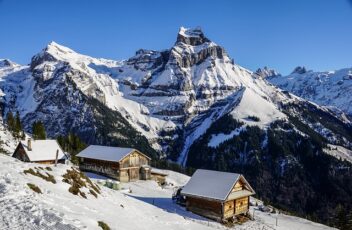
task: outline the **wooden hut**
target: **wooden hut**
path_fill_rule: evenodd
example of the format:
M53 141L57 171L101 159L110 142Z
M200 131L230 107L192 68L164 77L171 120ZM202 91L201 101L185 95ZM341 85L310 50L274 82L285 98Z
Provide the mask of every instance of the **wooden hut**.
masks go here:
M165 184L166 182L166 178L168 175L168 174L161 170L154 168L152 168L151 173L151 179L155 180L157 182L161 185Z
M76 155L79 159L79 165L80 169L84 171L88 171L103 175L112 178L116 179L122 182L126 182L140 180L138 179L146 180L150 179L151 175L150 158L144 154L137 150L132 148L111 147L107 146L91 145Z
M246 180L243 175L240 174L198 169L193 175L189 181L184 187L181 192L181 195L185 197L187 209L197 214L219 221L223 221L234 217L241 214L246 214L249 209L249 197L255 193L254 191Z
M68 158L57 142L56 140L32 140L29 137L27 141L20 141L13 154L13 157L25 162L32 162L46 164L55 164L56 158L58 163L64 163Z

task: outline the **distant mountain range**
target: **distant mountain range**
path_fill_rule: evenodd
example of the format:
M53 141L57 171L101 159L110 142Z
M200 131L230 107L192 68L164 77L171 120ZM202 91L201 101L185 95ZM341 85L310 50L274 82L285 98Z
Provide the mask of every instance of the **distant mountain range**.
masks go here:
M26 130L30 133L33 122L39 120L43 122L50 137L55 137L72 132L77 133L86 143L135 147L156 158L166 158L187 167L206 168L245 173L261 198L278 206L301 215L308 215L313 219L328 223L337 203L347 210L352 206L352 174L351 166L352 158L352 101L349 97L352 91L352 69L346 69L334 72L316 73L298 67L290 76L283 76L266 67L253 72L238 65L229 57L224 48L208 39L200 28L188 29L180 27L175 44L169 49L158 51L141 49L132 57L124 61L100 59L86 56L53 42L33 57L29 66L22 66L7 60L0 60L0 81L3 117L10 111L19 112Z
M289 76L282 76L278 74L272 74L267 78L269 82L273 83L279 87L305 99L327 107L338 114L344 113L347 119L351 122L352 112L352 102L351 98L352 92L352 68L348 68L335 71L318 72L308 71L303 67L297 67Z

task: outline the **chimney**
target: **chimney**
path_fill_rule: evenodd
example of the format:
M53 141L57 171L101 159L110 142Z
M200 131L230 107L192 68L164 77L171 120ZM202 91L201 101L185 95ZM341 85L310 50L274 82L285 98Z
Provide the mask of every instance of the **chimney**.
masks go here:
M32 142L31 144L31 138L28 138L27 145L28 151L32 151L32 144L31 146Z

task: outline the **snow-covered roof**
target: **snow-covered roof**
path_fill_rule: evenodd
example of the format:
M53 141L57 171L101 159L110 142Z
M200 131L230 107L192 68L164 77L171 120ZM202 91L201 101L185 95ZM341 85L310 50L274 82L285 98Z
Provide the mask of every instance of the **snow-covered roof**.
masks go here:
M223 201L227 199L235 184L240 178L245 178L241 174L225 172L198 169L193 175L189 181L182 190L182 194L207 198ZM250 188L248 195L254 194L254 191Z
M134 151L136 150L132 148L113 147L107 146L93 145L91 145L85 149L78 154L77 157L87 158L100 160L109 161L113 161L113 162L122 160L123 158Z
M168 176L168 172L167 174L164 170L161 170L156 168L152 168L151 171L152 174L156 174L164 176Z
M66 159L66 156L56 140L31 140L31 150L28 150L28 148L27 141L22 141L20 142L24 149L30 161L40 161L55 160L56 158L56 153L58 149L58 160L62 159Z

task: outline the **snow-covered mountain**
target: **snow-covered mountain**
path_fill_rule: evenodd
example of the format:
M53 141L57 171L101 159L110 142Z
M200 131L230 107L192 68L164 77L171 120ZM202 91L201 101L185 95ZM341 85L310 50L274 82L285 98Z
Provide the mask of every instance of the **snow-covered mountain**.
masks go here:
M4 93L5 113L10 110L19 110L21 115L24 119L28 130L31 123L35 120L44 120L50 136L54 136L71 130L82 132L92 132L93 127L87 128L93 119L92 111L83 101L82 95L96 99L111 109L120 113L129 123L133 127L150 141L154 148L168 152L167 146L170 142L179 137L179 130L186 130L182 135L190 143L200 135L210 124L202 122L208 119L215 120L240 102L243 95L253 95L258 97L271 108L267 111L259 111L258 116L264 115L263 121L269 123L274 120L285 116L277 110L275 102L284 100L284 95L266 84L263 80L254 78L251 72L233 63L223 48L206 38L200 29L189 29L181 28L177 36L177 41L171 49L162 51L139 50L134 57L122 62L94 58L79 54L70 49L52 42L42 51L33 57L29 66L9 65L4 64L2 69L2 89ZM238 119L246 119L247 114L235 113ZM181 154L180 161L185 161L185 154ZM82 127L81 122L90 121ZM78 88L79 93L73 89Z
M127 116L142 122L146 119L153 121L153 119L146 116L130 116L126 114L124 106L128 106L130 113L134 109L140 111L143 106L139 105L130 101L126 102L121 96L116 82L105 73L100 73L99 65L108 68L113 67L118 62L92 58L78 54L67 48L52 42L42 51L33 57L29 66L20 66L15 64L1 68L1 85L4 114L10 111L19 111L26 130L31 132L32 123L37 120L43 121L49 136L54 137L71 132L79 133L84 140L89 143L97 143L129 145L141 144L146 147L145 151L150 153L154 151L150 147L145 135L141 135L133 124L126 121ZM88 65L96 66L96 69L88 67Z
M276 71L266 68L253 72L235 64L224 49L206 37L200 28L188 29L181 27L177 35L175 44L169 49L159 51L139 49L135 56L123 61L117 61L95 58L80 54L68 48L53 42L33 57L29 66L21 66L5 59L0 62L0 83L3 117L10 111L19 111L26 131L30 133L33 122L39 120L43 122L50 137L54 137L71 132L78 134L85 142L109 145L131 146L139 149L155 158L165 157L187 167L206 168L245 173L263 198L301 215L318 215L323 221L327 220L328 211L334 204L323 202L326 197L333 196L320 188L323 183L323 175L332 179L327 184L342 193L340 202L346 204L352 203L347 194L351 194L350 187L342 186L334 181L347 179L352 171L340 171L350 167L352 144L352 127L349 120L326 107L320 106L279 88L268 81L282 78ZM295 193L286 191L294 191L299 180L305 191L302 197L297 198ZM304 67L296 68L294 75L304 75L309 74ZM321 162L322 168L312 168L310 162ZM311 204L308 196L321 202ZM271 182L269 187L263 182L263 178ZM296 178L291 181L285 180L287 176ZM299 205L292 205L291 200L297 201Z
M169 49L161 51L138 50L135 56L125 61L116 61L94 58L80 54L68 48L52 42L39 53L33 57L29 66L21 66L4 59L0 66L5 115L8 111L19 111L28 132L35 120L43 120L50 136L72 132L81 133L86 141L91 142L97 137L97 125L93 125L94 121L99 122L92 104L93 99L121 115L121 119L147 139L153 148L165 153L185 165L187 160L187 154L192 143L204 133L211 123L229 112L234 118L249 125L257 125L264 129L275 120L288 118L281 110L282 104L304 101L298 98L288 95L266 82L265 78L279 75L273 70L265 68L254 73L234 63L223 48L207 38L200 28L188 29L181 27L177 35L176 43ZM174 148L175 141L185 143L182 149ZM119 136L126 139L122 133L111 133L110 136ZM257 116L260 121L254 121L247 117Z
M352 92L352 67L334 71L318 72L308 71L303 67L297 67L290 75L286 76L276 75L267 77L269 81L277 86L305 99L316 103L320 105L329 107L340 115L342 112L349 116L350 122L352 115L352 102L351 98Z

